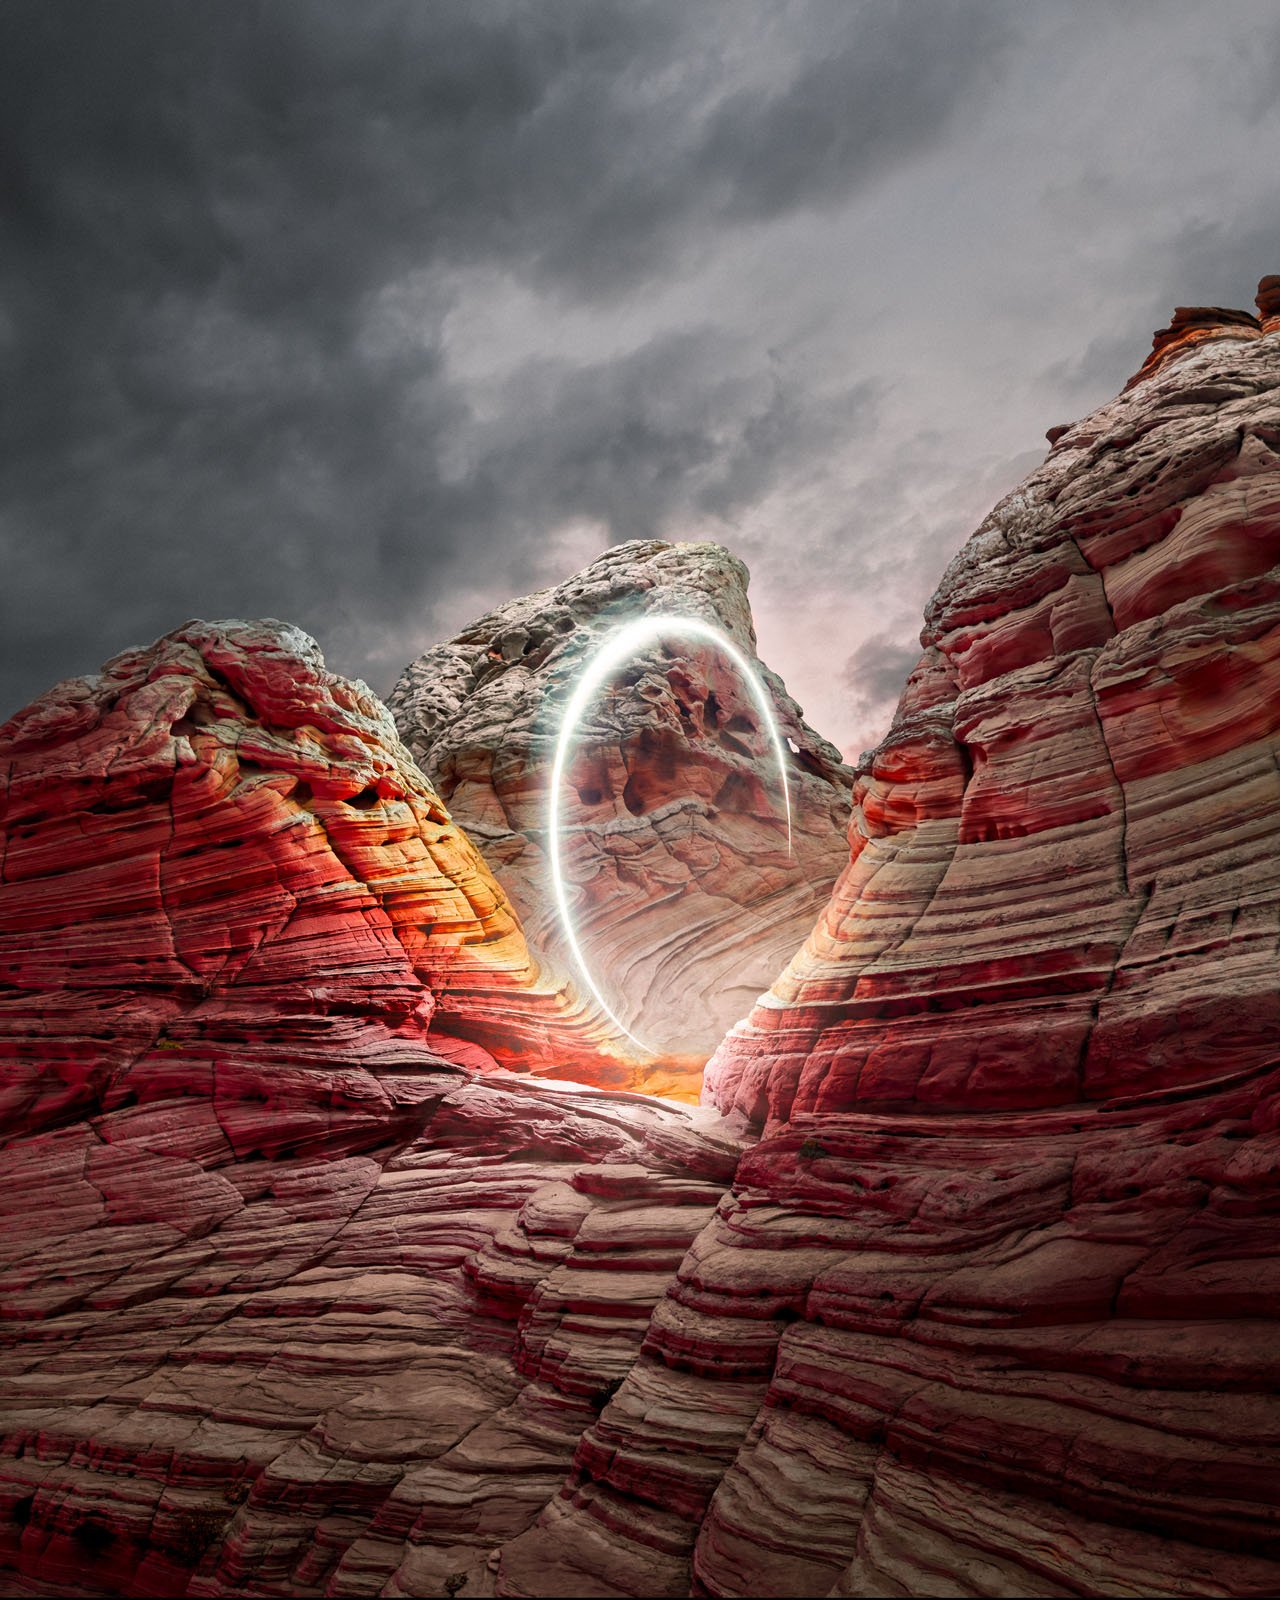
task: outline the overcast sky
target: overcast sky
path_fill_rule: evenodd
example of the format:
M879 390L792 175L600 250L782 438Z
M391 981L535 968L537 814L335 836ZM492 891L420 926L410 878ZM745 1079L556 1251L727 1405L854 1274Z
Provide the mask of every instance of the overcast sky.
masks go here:
M761 649L825 734L854 753L881 732L912 656L922 606L948 559L994 500L1044 454L1044 430L1101 404L1136 369L1175 303L1250 305L1257 278L1280 267L1280 8L1271 1L893 0L461 0L165 1L4 0L0 7L0 406L0 717L53 683L194 617L279 615L316 634L332 666L387 691L405 660L504 598L563 578L611 543L639 536L720 539L748 562Z

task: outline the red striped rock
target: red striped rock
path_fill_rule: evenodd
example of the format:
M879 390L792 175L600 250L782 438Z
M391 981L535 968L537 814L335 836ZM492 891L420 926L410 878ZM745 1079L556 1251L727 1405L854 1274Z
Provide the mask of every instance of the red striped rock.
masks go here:
M1280 743L1280 343L1259 336L1183 343L1117 400L1074 425L953 561L928 609L923 653L887 738L858 777L849 863L818 926L750 1019L730 1035L707 1071L709 1096L759 1119L894 1103L1003 1108L1075 1103L1198 1081L1270 1061L1280 1021L1275 945L1280 929Z
M587 1593L633 1568L694 1594L1270 1594L1280 1582L1276 1477L1280 1102L1277 940L1277 559L1280 555L1280 344L1267 337L1189 340L1110 406L1076 424L955 560L929 610L923 652L890 733L858 779L849 865L815 931L750 1019L734 1030L708 1068L708 1099L769 1123L654 1315L640 1360L582 1445L561 1499L502 1553L499 1593L543 1593L537 1572L588 1573Z
M794 851L789 858L776 759L755 702L732 664L711 646L675 635L628 663L590 711L565 784L566 876L573 886L580 941L614 1011L657 1054L684 1057L695 1085L706 1057L728 1027L749 1009L811 925L844 860L851 776L834 747L814 733L776 675L757 662L788 744ZM713 622L754 662L755 646L744 565L719 545L638 541L614 547L565 584L505 604L409 665L389 699L403 738L510 895L538 957L568 971L569 956L553 903L547 855L546 805L559 715L587 661L614 625L642 615L668 613Z
M1259 321L1251 313L1220 307L1177 307L1174 312L1169 325L1154 334L1152 352L1134 377L1130 379L1126 389L1143 381L1192 346L1210 340L1257 338L1260 331Z
M435 1592L456 1572L484 1579L493 1547L529 1527L563 1480L581 1435L633 1362L655 1303L731 1177L737 1151L702 1115L625 1096L404 1061L373 1073L399 1112L384 1118L380 1138L361 1125L362 1150L240 1157L218 1130L209 1099L174 1093L9 1143L0 1176L0 1301L12 1322L0 1348L0 1560L6 1593L205 1594Z
M364 689L328 675L306 636L276 624L190 624L149 649L117 658L98 678L59 685L0 735L5 801L0 903L5 1131L0 1183L0 1579L8 1593L225 1594L348 1591L486 1567L494 1541L530 1525L567 1471L580 1434L627 1370L674 1269L730 1180L737 1151L706 1116L636 1097L538 1083L500 1069L625 1078L630 1071L534 965L503 894L397 739L388 715ZM441 1520L436 1495L446 1492L456 1516Z
M54 993L80 1051L39 1075L7 1058L18 1124L1 1162L0 1303L11 1319L0 1352L0 1559L9 1593L234 1595L1270 1595L1279 1589L1280 1050L1276 1046L1276 471L1280 345L1264 338L1186 340L1117 402L1074 426L954 563L929 611L924 653L889 736L859 778L849 864L806 947L713 1060L708 1097L768 1124L745 1151L703 1112L444 1058L430 1048L446 975L382 962L387 944L346 933L359 899L316 865L316 913L247 994L224 994L209 1026L183 1033L216 915L169 966L177 904L104 858L121 928L139 928L140 981L122 944L68 920L53 847L32 875L28 994ZM128 1025L142 995L164 1010L164 1034L136 1061ZM121 824L149 861L160 793ZM469 974L455 1016L503 991ZM63 970L46 917L81 966ZM24 848L48 821L32 811Z
M630 1073L565 994L538 973L505 896L399 742L387 713L365 688L328 675L312 641L283 624L190 624L148 648L119 655L98 677L62 683L0 729L0 1044L5 1061L0 1117L23 1130L152 1092L157 1082L176 1079L235 1105L270 1104L270 1146L324 1139L340 1096L381 1126L387 1101L368 1074L369 1061L432 1033L433 1046L449 1055L624 1082ZM258 1139L265 1118L237 1109L223 1128L240 1153ZM458 1033L485 1047L468 1055L449 1042ZM359 1116L343 1116L343 1138L358 1137Z

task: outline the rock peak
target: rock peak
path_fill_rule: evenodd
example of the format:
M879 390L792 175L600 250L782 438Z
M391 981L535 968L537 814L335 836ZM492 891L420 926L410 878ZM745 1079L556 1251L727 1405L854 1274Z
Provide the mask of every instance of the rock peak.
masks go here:
M1263 330L1257 318L1247 311L1215 306L1180 306L1174 309L1169 325L1153 333L1151 353L1137 372L1125 386L1126 390L1145 380L1183 354L1203 343L1216 340L1249 340L1259 338Z
M1259 283L1256 299L1261 329L1265 336L1280 332L1280 275L1267 275Z
M700 1066L727 1026L748 1008L811 919L843 856L851 775L836 749L812 730L777 676L756 663L789 748L795 855L789 858L773 746L753 696L721 651L677 634L639 652L589 713L565 788L573 875L586 944L602 966L622 974L609 1002L643 1038ZM507 602L408 665L389 700L404 738L512 897L536 949L556 965L568 963L550 886L546 831L547 786L559 730L557 717L587 660L616 623L664 611L715 623L751 659L756 651L744 563L718 543L653 541L617 545L560 585Z

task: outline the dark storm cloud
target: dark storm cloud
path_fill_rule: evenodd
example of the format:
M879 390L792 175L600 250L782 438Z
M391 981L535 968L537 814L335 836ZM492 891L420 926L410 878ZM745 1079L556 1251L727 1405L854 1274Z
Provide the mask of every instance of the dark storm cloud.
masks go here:
M761 648L831 736L856 749L883 725L929 589L966 533L1043 447L1043 431L1103 402L1135 368L1176 302L1246 302L1258 275L1280 268L1275 79L1280 22L1269 0L1027 6L1015 0L465 0L132 0L127 4L8 0L0 7L0 630L0 716L53 681L197 615L281 615L316 633L334 666L387 688L404 659L509 595L561 578L613 540L644 535L723 538L750 563Z
M509 561L517 588L549 523L574 516L600 519L614 539L660 529L684 508L723 516L808 459L832 434L812 400L764 372L734 336L697 323L618 362L518 366L497 423L477 422L440 342L455 276L486 264L572 302L602 300L683 268L720 232L831 205L939 139L958 105L990 76L1010 25L999 7L622 4L198 3L103 6L9 0L0 10L0 182L4 205L0 321L6 397L0 436L0 544L5 560L3 714L59 677L198 614L282 614L343 645L334 664L353 671L378 663L377 637L406 627L476 569ZM379 300L405 281L413 286L399 321Z
M917 641L904 642L890 634L882 633L867 638L847 660L843 670L843 678L850 697L850 711L856 725L872 715L880 706L896 703L910 673L920 658L921 650Z

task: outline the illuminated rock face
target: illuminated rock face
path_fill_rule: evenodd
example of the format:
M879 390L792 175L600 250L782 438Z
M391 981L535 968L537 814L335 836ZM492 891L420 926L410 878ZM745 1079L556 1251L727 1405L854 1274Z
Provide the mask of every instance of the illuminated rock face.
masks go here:
M808 728L778 677L761 666L783 735L790 740L794 854L789 858L776 758L749 690L729 661L707 644L673 635L669 644L647 650L619 675L589 714L565 787L565 875L578 888L574 913L587 959L610 1005L629 1029L661 1051L691 1056L696 1071L729 1025L747 1012L811 925L844 861L852 776L835 749ZM403 738L510 895L534 949L565 970L569 959L556 914L547 859L547 798L560 712L592 651L620 624L647 613L676 613L714 623L752 660L755 648L743 565L719 545L652 542L616 546L566 584L506 604L409 665L389 700Z
M253 1079L272 1108L270 1140L303 1144L332 1118L335 1063L349 1073L345 1089L377 1120L387 1108L367 1073L368 1061L420 1046L429 1029L437 1052L552 1071L574 1065L577 1076L602 1081L622 1072L562 995L538 977L516 920L489 872L398 741L388 713L365 688L328 675L312 640L283 624L190 624L148 648L120 655L97 677L63 682L0 729L3 861L0 889L0 1126L31 1130L136 1094L158 1074L210 1081L218 1097Z
M858 777L849 862L818 926L750 1019L730 1035L707 1072L711 1099L762 1120L894 1105L1004 1109L1071 1104L1195 1084L1270 1062L1280 1033L1280 772L1280 341L1241 313L1181 312L1179 337L1163 330L1140 382L1058 437L1046 461L994 510L949 568L928 609L922 656L887 737Z

